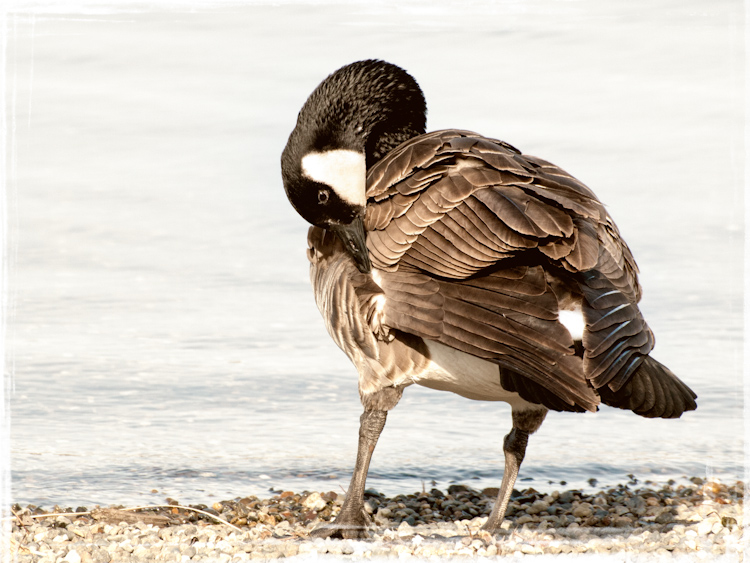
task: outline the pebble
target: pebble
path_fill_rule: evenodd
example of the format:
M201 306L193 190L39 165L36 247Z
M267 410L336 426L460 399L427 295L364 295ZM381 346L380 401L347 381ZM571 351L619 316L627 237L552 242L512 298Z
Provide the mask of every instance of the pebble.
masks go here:
M270 498L245 497L193 507L233 524L229 527L204 514L174 507L128 512L119 507L89 511L55 507L49 511L33 506L15 505L11 545L13 560L22 563L40 562L79 563L217 561L236 562L287 557L314 558L327 554L358 560L413 556L428 559L447 559L455 556L496 557L546 554L608 553L687 554L708 561L719 555L740 556L743 513L743 483L730 484L694 478L684 485L631 489L633 482L590 494L575 490L543 494L533 489L514 491L506 518L496 536L481 530L494 503L497 490L478 491L462 485L452 485L446 493L438 490L388 498L369 489L366 494L367 510L373 521L369 540L310 540L310 530L333 519L342 507L343 496L335 492L282 492ZM43 517L62 512L63 516Z
M312 494L308 495L302 503L303 506L311 510L318 511L323 510L326 506L326 501L322 498L321 494L317 492L313 492Z
M531 515L536 514L543 511L547 511L550 505L549 503L542 500L535 500L530 507L526 508L526 512Z

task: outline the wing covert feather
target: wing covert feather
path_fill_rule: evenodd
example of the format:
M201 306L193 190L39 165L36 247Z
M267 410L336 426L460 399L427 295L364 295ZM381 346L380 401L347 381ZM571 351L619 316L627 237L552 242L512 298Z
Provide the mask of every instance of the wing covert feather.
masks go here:
M598 401L586 384L616 391L627 381L653 346L653 335L636 307L641 294L635 261L606 210L589 188L550 162L522 153L508 144L466 131L448 130L423 135L401 145L369 170L367 188L368 203L365 225L368 232L367 243L373 265L385 275L398 275L401 269L443 301L439 310L421 306L418 296L390 279L384 288L388 304L387 317L390 326L436 340L504 365L556 393L563 392L567 403L591 406ZM502 268L509 259L524 259L564 271L572 286L578 285L586 327L583 338L584 360L572 359L570 335L557 320L559 304L547 285L541 282L541 293L521 293L520 288L535 288L535 267L513 280L501 276L518 270Z
M419 272L382 272L378 279L385 298L385 322L389 327L442 343L509 368L558 395L567 404L594 411L599 399L588 385L581 368L581 359L573 355L573 343L569 334L557 320L555 295L545 283L542 267L531 268L521 267L500 271L485 277L460 281L441 280Z

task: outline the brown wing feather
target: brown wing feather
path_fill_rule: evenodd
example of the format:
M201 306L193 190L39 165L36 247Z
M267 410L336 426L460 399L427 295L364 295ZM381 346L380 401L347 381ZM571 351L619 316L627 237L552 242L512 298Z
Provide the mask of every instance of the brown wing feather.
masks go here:
M368 176L368 204L366 220L369 253L376 269L396 275L400 270L410 272L410 283L418 283L443 300L440 309L423 309L419 298L393 285L384 288L389 305L388 318L390 325L493 360L580 404L595 401L580 385L588 379L596 389L606 385L616 392L630 377L653 346L653 337L637 306L640 295L635 262L610 217L591 191L565 171L542 159L522 154L510 145L465 131L450 130L431 133L406 142L370 169ZM557 320L557 302L550 306L547 318L539 312L539 295L514 295L469 285L477 280L496 280L496 273L484 278L510 258L527 257L538 251L535 260L567 271L573 284L578 283L586 322L583 363L574 366L569 335ZM514 298L528 307L517 311L510 304ZM542 295L555 298L548 287Z
M573 343L568 333L557 321L557 300L545 280L543 269L538 267L520 267L499 271L484 277L459 281L440 280L421 272L383 272L379 278L385 298L385 320L389 327L442 343L494 362L524 376L552 392L567 404L594 411L599 400L583 376L580 358L573 356Z

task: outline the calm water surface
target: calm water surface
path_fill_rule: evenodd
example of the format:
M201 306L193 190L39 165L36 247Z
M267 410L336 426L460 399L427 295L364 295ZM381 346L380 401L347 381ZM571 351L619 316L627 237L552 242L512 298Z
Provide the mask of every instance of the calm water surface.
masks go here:
M659 482L692 475L739 479L743 470L742 336L743 140L741 2L662 2L647 14L635 2L549 1L474 3L466 12L448 4L430 8L259 6L188 9L179 5L136 12L107 9L71 14L11 14L8 18L7 78L11 280L7 371L12 375L12 494L17 502L43 504L143 503L172 497L188 503L267 492L271 489L340 490L347 487L355 453L360 407L355 370L328 337L312 299L305 255L307 227L286 202L279 176L278 158L304 99L326 74L353 60L377 56L405 66L423 86L429 105L428 128L460 127L497 137L562 166L591 186L608 206L639 261L645 293L642 309L658 338L655 354L699 394L699 410L678 421L647 420L605 407L596 415L551 414L529 446L520 484L546 489L622 482L630 475ZM502 438L510 427L510 407L412 387L391 415L373 459L369 485L390 494L462 482L478 487L498 486L502 471Z

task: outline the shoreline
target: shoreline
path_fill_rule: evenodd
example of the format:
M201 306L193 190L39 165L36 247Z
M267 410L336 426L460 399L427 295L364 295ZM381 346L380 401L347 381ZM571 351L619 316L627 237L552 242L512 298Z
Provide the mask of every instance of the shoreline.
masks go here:
M494 536L480 529L490 511L497 490L478 491L462 485L389 498L368 489L365 507L371 518L370 540L310 540L309 532L337 515L345 495L334 492L283 492L268 498L248 497L202 505L183 506L171 498L163 505L143 508L115 506L69 511L57 506L50 510L14 505L10 551L17 562L94 563L156 561L247 561L291 557L298 559L323 557L356 561L373 559L414 557L422 559L467 556L494 558L510 555L599 553L631 557L638 554L695 556L712 560L719 556L741 558L745 545L743 534L743 482L729 484L692 477L690 485L665 485L658 488L619 486L587 493L574 489L547 494L528 489L514 492L502 529Z

